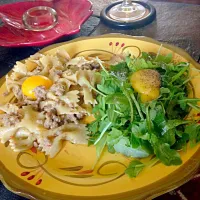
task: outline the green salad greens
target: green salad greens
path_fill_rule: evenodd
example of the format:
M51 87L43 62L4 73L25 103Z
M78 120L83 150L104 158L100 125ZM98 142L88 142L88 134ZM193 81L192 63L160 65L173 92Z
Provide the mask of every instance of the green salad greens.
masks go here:
M152 163L143 164L139 159L155 155L153 162L159 161L168 166L173 165L179 165L183 162L177 150L185 149L188 142L192 146L200 141L200 125L194 120L187 120L186 117L191 108L200 111L198 104L199 99L192 98L188 98L190 77L189 74L189 63L183 62L173 63L171 53L165 56L148 53L143 52L139 58L133 58L129 56L122 62L106 69L99 60L102 69L99 73L101 77L101 82L97 86L97 100L98 104L94 107L92 112L96 120L87 126L90 133L89 141L89 145L95 144L97 152L98 159L106 145L109 153L120 153L128 157L139 158L132 161L126 170L125 173L131 177L136 177L143 169L147 165ZM149 99L142 100L143 92L134 88L131 82L137 72L151 72L147 77L146 84L152 83L151 76L157 74L158 90L155 96ZM145 85L145 81L142 83L134 83L140 88L153 87L150 85ZM150 89L146 97L155 91Z

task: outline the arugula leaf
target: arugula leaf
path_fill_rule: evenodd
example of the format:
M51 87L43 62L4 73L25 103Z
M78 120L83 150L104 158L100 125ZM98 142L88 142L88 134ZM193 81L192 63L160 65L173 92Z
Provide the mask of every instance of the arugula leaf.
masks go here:
M97 99L99 107L100 107L104 112L106 108L105 101L105 97L102 96L98 96Z
M168 103L165 103L169 105L165 107L167 107L166 110L166 114L167 118L172 120L173 119L179 119L179 120L183 119L187 112L181 108L180 107L178 103L177 102L175 95L173 96L175 97L169 97L174 99L173 100L169 100Z
M182 161L179 154L176 150L170 148L170 145L167 143L163 143L153 134L151 138L151 142L153 146L155 155L159 158L162 163L168 166L173 165L179 165L183 162Z
M144 120L144 118L142 112L142 111L139 104L136 99L134 93L130 94L130 96L132 99L134 103L139 115L142 120Z
M129 165L125 171L125 175L126 173L130 178L137 177L140 172L144 169L145 165L141 162L138 160L134 160L132 161L131 161Z
M103 84L98 84L97 87L97 89L105 94L114 94L114 93L119 91L119 87L118 89L117 85L113 84L112 81L106 81L105 84L101 85Z
M159 143L154 149L154 151L156 155L161 161L163 163L168 166L173 165L178 165L182 164L182 161L179 154L176 150L172 149L170 149L170 145L166 143L161 143L161 144Z
M158 133L162 132L162 130L164 127L166 123L165 114L163 109L161 105L155 105L155 107L150 109L149 116L150 114L150 118L152 121L154 126L153 126L155 131Z
M132 125L132 129L131 129L133 134L134 134L135 137L140 138L144 140L149 140L150 138L150 136L148 132L147 127L146 120L144 121L142 121L138 123L133 123Z
M97 104L92 110L92 114L93 113L96 119L101 119L104 115L105 117L106 111L105 97L104 97L100 95L97 97L98 106Z
M97 160L99 159L101 155L106 144L107 138L107 134L104 134L100 141L98 142L96 146L96 150Z
M179 138L181 139L176 140L175 144L171 147L176 150L181 150L185 148L186 148L187 143L189 140L189 135L185 133L183 133L181 137Z
M107 118L105 121L101 121L100 124L99 128L99 132L101 132L99 136L95 142L94 145L98 145L97 144L101 139L104 135L107 130L111 127L112 123L110 121L109 122Z
M185 101L178 101L179 104L181 109L184 110L186 110L187 106L187 102Z
M153 61L154 58L156 54L153 55L153 53L142 52L141 57L142 58L147 61Z
M161 87L160 90L161 95L165 94L169 94L170 92L169 88L167 88Z
M132 132L130 139L130 144L132 145L129 145L133 148L138 148L140 145L140 139L136 137L135 136Z
M88 125L88 131L94 133L96 133L97 132L99 127L98 128L99 123L98 120L95 120L95 121Z
M137 58L133 59L129 57L126 57L126 61L127 65L130 70L130 71L135 72L142 69L151 69L158 68L158 66L153 64L151 61L145 61L145 59L141 58Z
M109 123L110 125L110 120L109 122L108 118L103 119L105 120L99 121L99 132L102 132L105 128L105 126L106 128Z
M158 55L155 60L157 62L163 62L167 64L171 62L172 60L172 54L170 53L165 56L163 55Z
M104 111L98 107L94 107L92 111L92 114L94 114L94 116L96 119L100 119L104 117L106 115L105 111Z
M185 132L187 134L188 134L190 142L191 142L190 144L192 147L196 145L195 144L198 142L198 138L200 137L200 124L196 124L198 123L194 124L191 124L187 126L186 125Z
M122 131L119 130L115 128L112 128L112 131L108 133L107 140L108 151L111 153L115 153L114 145L118 143L119 141L123 136Z
M161 133L163 135L168 131L178 126L185 124L191 123L191 121L181 120L168 120L163 128L163 129Z
M198 110L199 108L197 104L199 101L200 103L200 99L198 98L194 98L192 99L184 97L182 97L182 95L180 100L178 100L177 104L178 102L182 110L187 110L185 109L189 106L193 108Z
M116 77L122 81L125 81L128 77L129 70L128 69L126 62L122 62L114 66L110 66L110 74Z
M141 158L148 157L150 154L140 147L136 148L132 148L130 145L130 142L128 137L124 137L122 138L121 138L119 142L116 144L114 146L115 151L124 155L128 157Z
M120 93L117 93L113 94L107 95L105 100L107 104L122 104L127 105L129 103L128 100L124 94Z
M105 94L114 94L116 92L120 91L120 88L115 84L114 77L111 76L110 73L107 73L103 71L103 72L100 73L101 77L101 83L99 84L97 84L97 89Z
M127 128L127 124L130 124L129 121L130 123L129 119L126 118L126 116L122 117L121 118L119 117L118 116L116 123L114 124L115 128L121 128L126 127ZM127 129L124 129L124 131L127 130Z
M115 105L114 107L114 105L110 105L110 106L107 111L108 119L110 122L115 123L118 116L118 113L114 112Z
M149 141L148 140L144 140L136 137L135 136L132 132L130 140L131 146L131 147L135 149L139 148L143 150L149 154L149 155L153 153L153 149Z
M166 132L165 133L162 137L164 143L168 143L171 147L174 143L175 145L176 140L175 135L175 129L171 129Z
M172 84L174 82L180 77L189 69L189 65L188 65L184 67L183 67L180 72L179 72L171 78L171 80L170 84Z

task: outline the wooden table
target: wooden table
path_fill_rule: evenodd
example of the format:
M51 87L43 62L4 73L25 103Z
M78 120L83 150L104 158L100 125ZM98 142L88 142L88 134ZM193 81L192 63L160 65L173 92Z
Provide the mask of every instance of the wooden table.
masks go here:
M94 9L94 15L83 25L79 34L69 37L65 37L58 41L59 42L70 40L76 38L76 37L92 35L92 36L105 34L110 33L120 33L132 35L143 36L147 36L163 42L169 43L180 47L186 50L195 60L199 61L200 51L200 5L187 4L166 2L155 0L149 2L154 5L157 11L157 17L155 21L147 26L139 29L126 30L118 29L114 29L105 25L100 22L99 15L102 8L113 0L92 0ZM0 47L0 77L6 74L13 66L16 61L23 59L36 52L42 48L40 47L12 48L6 48ZM24 198L18 196L13 194L8 191L0 184L0 200L24 200ZM165 199L177 199L182 196L182 199L186 198L181 190L177 190L177 191L158 198L156 198L161 200ZM187 185L182 187L188 187L188 185L192 185L192 188L198 192L198 188L200 184L200 180L196 183L191 182ZM0 4L5 3L18 1L16 0L0 0ZM195 200L195 197L191 196L191 200ZM199 0L194 0L198 3L199 3Z

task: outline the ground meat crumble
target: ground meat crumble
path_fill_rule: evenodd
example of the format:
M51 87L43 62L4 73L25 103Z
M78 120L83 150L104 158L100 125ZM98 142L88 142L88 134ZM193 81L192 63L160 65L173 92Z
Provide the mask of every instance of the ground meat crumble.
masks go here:
M34 89L34 93L37 99L41 100L45 100L46 98L47 90L46 92L45 86L39 86Z
M64 95L66 88L66 86L62 83L55 83L55 85L54 83L50 89L50 91L52 91L56 96L60 96Z
M35 110L39 110L39 103L44 100L46 100L46 96L47 92L44 86L39 86L35 88L34 91L36 98L36 100L31 100L24 96L23 99L24 100L22 100L16 104L20 107L27 105L31 105Z
M1 118L1 121L4 127L9 127L14 126L21 121L22 116L21 115L12 113L13 114L2 114L0 120Z
M50 129L56 128L64 124L69 123L73 123L78 124L78 120L82 119L83 118L85 114L83 113L75 114L71 114L57 115L57 111L56 110L52 105L48 105L43 108L45 117L46 118L42 120L42 119L37 120L37 123L43 125L45 128Z
M46 113L45 116L46 118L43 125L45 128L50 129L57 128L59 125L60 127L61 121L60 117L54 114L55 113L48 112L50 113Z

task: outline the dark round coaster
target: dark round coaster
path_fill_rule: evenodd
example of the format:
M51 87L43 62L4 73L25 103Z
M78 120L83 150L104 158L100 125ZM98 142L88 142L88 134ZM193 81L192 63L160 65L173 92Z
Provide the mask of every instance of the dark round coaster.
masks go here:
M133 1L131 2L139 4L145 7L146 11L146 13L142 17L138 19L133 21L123 22L119 21L114 19L109 16L109 10L113 7L117 5L122 3L122 1L120 2L116 2L109 5L104 8L101 12L101 13L100 17L102 22L113 27L118 28L129 28L127 29L139 28L145 26L153 21L156 17L156 9L150 3L146 3L141 1Z

